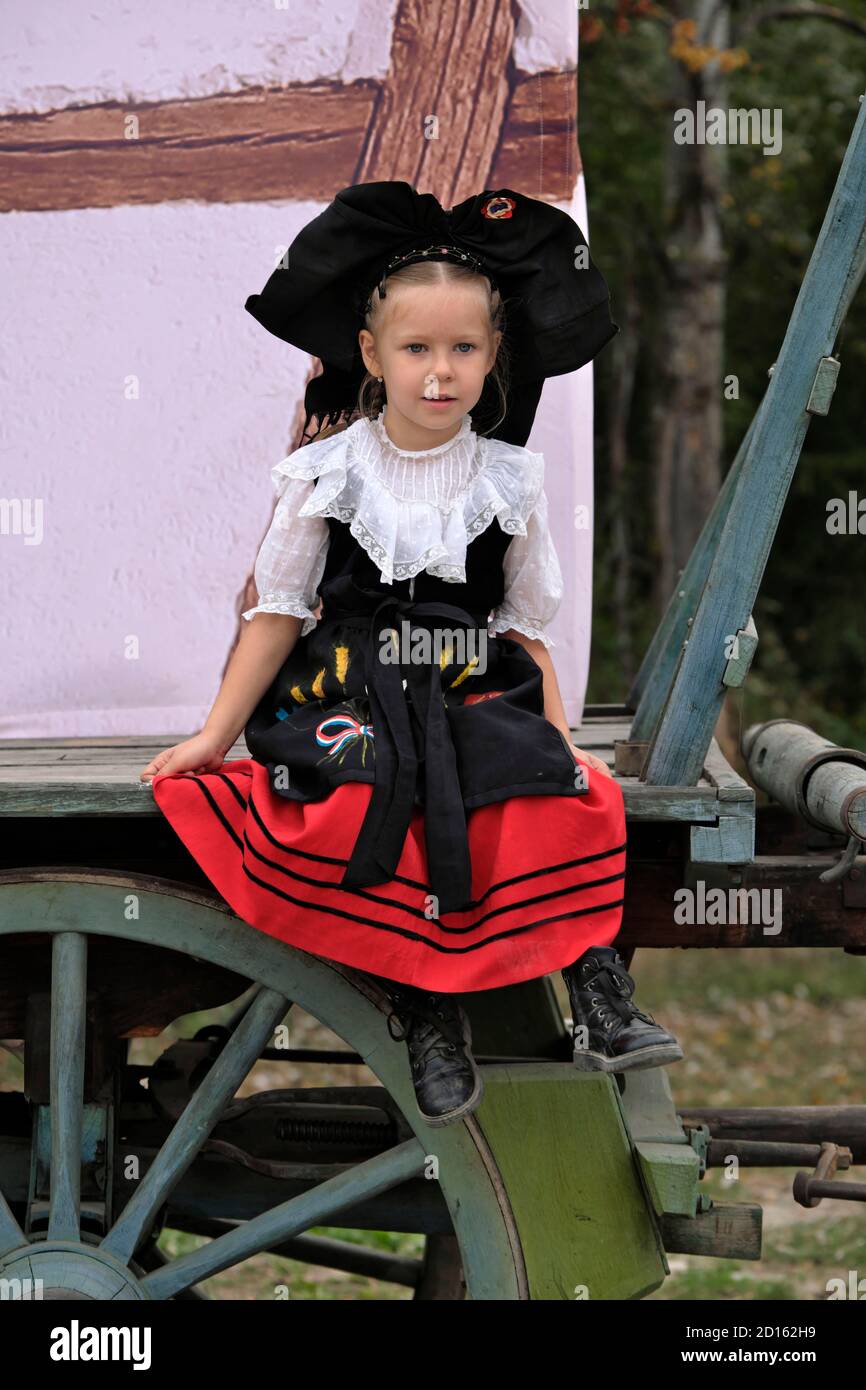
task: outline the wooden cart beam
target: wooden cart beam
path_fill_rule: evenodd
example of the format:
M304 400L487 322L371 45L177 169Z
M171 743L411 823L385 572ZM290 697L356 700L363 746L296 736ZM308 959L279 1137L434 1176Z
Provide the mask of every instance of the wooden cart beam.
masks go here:
M815 387L831 354L848 306L866 267L866 106L861 99L860 109L835 187L786 332L785 337L735 485L724 524L687 640L682 646L666 700L653 733L644 777L657 785L692 786L698 780L726 692L723 677L731 638L747 626L812 413L826 413L826 395L816 398Z

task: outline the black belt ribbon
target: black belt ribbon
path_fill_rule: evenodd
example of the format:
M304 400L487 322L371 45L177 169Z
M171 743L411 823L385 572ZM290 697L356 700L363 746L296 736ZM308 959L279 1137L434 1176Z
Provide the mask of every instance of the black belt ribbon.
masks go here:
M382 612L393 607L395 616L414 618L440 617L470 628L479 628L479 620L461 607L433 601L417 603L389 595L377 606L371 618L367 662L367 685L375 744L375 787L341 884L349 886L369 886L390 880L396 873L414 807L419 759L403 683L405 666L407 686L423 724L423 751L426 783L425 840L431 891L436 897L436 915L459 910L471 900L471 866L465 814L455 752L443 699L440 664L414 663L401 650L399 663L381 660L377 627Z

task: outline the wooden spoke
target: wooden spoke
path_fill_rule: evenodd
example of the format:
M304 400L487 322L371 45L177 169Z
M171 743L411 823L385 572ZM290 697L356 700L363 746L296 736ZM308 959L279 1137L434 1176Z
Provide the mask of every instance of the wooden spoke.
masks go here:
M82 933L64 931L57 934L53 942L50 1059L51 1154L49 1240L78 1240L80 1223L81 1155L86 1012L87 939Z
M2 1193L0 1193L0 1259L12 1250L19 1248L27 1243L27 1239L14 1217Z
M42 1278L48 1297L207 1299L196 1285L267 1250L399 1282L422 1298L528 1299L529 1286L519 1231L493 1147L476 1118L431 1132L418 1115L405 1050L390 1039L381 998L363 975L252 930L210 892L150 875L71 867L0 871L0 1030L8 1039L26 1036L28 992L45 990L43 948L52 943L53 1013L46 1081L40 1055L33 1055L34 1098L54 1119L50 1218L70 1239L29 1239L15 1203L23 1198L26 1181L17 1108L0 1105L0 1270L5 1277ZM334 1168L326 1179L312 1161L314 1187L283 1186L208 1160L201 1150L223 1119L247 1117L237 1129L254 1140L259 1119L249 1101L233 1104L238 1088L258 1060L276 1050L272 1033L294 1002L341 1039L347 1051L295 1049L302 1058L364 1061L379 1086L323 1087L325 1106L377 1104L397 1121L368 1161ZM99 1245L82 1238L80 1215L87 1189L81 1151L90 1152L83 1101L91 1073L123 1082L123 1104L108 1151L97 1156L97 1168L110 1166L115 1197L132 1153L139 1153L144 1175L120 1195L120 1214ZM148 1108L136 1090L146 1069L104 1052L101 1040L152 1035L179 1000L188 1014L224 1004L236 1000L229 1023L202 1030L200 1053L188 1047L174 1085ZM427 1231L424 1261L387 1257L309 1233L312 1227L339 1224L372 1206L377 1215L394 1212L397 1230ZM185 1231L212 1222L211 1242L201 1251L170 1261L154 1244L164 1211L169 1225ZM91 1069L88 992L102 1000ZM568 1067L536 1063L576 1082L581 1097L589 1088ZM426 1172L433 1143L437 1160L436 1181L412 1181ZM118 908L134 892L142 910L129 918ZM276 1108L295 1096L296 1087L269 1093ZM189 959L189 984L178 986L178 956ZM431 1241L453 1243L447 1262L437 1256ZM140 957L142 966L125 973L117 966ZM98 771L100 815L108 794ZM287 1156L275 1145L266 1156L275 1163ZM146 751L134 746L135 771ZM130 1119L129 1152L122 1146ZM443 1197L454 1233L446 1227ZM502 1089L515 1081L508 1069Z
M136 1258L138 1264L145 1270L162 1269L171 1263L170 1258L155 1244L140 1251ZM193 1286L181 1292L178 1296L179 1301L213 1301L209 1294Z
M289 1006L285 996L263 986L200 1086L196 1090L122 1214L101 1243L101 1247L127 1263L140 1242L150 1229L156 1213L174 1186L192 1163L198 1151L215 1126L225 1105L233 1096L264 1048L275 1027L284 1016Z
M427 1161L424 1148L417 1138L413 1138L338 1175L254 1218L198 1250L176 1259L170 1264L145 1276L141 1284L152 1298L171 1298L183 1290L312 1226L334 1224L332 1218L347 1207L377 1195L423 1172Z

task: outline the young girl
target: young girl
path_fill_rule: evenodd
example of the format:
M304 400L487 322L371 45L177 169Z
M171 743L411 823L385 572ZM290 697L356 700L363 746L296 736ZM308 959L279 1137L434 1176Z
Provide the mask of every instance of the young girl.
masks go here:
M450 1124L478 1106L483 1090L466 1014L453 995L516 983L561 969L571 1001L577 1067L615 1071L664 1064L683 1056L676 1040L633 1004L634 982L611 943L620 930L626 842L623 795L602 761L572 744L545 631L562 598L561 572L548 527L542 456L524 448L544 377L582 365L613 335L602 279L585 254L579 273L574 253L586 247L578 228L562 211L509 190L481 194L448 211L402 182L348 188L292 242L287 260L246 307L271 331L322 358L324 372L307 387L305 433L315 413L318 435L271 470L279 501L254 567L258 596L202 732L158 755L142 773L162 811L226 901L246 922L299 948L372 974L390 997L392 1036L407 1042L419 1112L430 1125ZM250 759L224 761L243 730ZM345 417L348 428L321 430Z

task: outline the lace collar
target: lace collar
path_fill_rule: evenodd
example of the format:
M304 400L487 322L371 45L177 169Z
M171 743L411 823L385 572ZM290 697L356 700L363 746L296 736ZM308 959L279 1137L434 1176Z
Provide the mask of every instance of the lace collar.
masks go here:
M357 431L350 442L353 453L394 497L404 502L426 503L446 511L459 504L473 480L485 465L487 456L482 443L472 429L470 416L464 416L457 434L451 439L428 450L412 451L399 448L391 440L384 428L384 411L374 420L363 418L356 423Z
M385 434L382 413L375 421L363 417L343 431L307 445L273 467L271 476L279 493L289 478L316 479L316 486L298 513L302 516L334 517L348 524L351 532L378 567L384 582L408 580L422 570L452 582L465 582L466 546L496 518L503 532L524 535L543 484L544 457L522 447L476 435L466 414L455 437L427 451L400 450Z
M477 438L472 429L471 417L468 413L463 416L458 433L446 442L426 450L406 450L399 447L390 439L384 424L386 409L385 407L374 420L363 416L362 421L377 441L382 451L386 456L395 455L410 459L426 459L453 453L458 456L474 450Z

